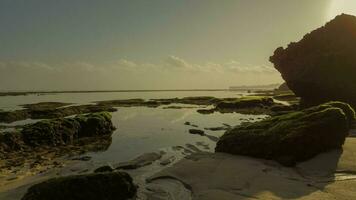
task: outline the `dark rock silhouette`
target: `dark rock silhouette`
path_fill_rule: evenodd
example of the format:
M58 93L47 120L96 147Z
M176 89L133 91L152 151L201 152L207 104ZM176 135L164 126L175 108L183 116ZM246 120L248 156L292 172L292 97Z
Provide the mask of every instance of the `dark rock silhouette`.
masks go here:
M219 140L216 147L216 151L275 160L286 166L293 166L297 162L309 159L322 152L341 147L355 118L355 111L347 104L339 102L330 102L325 104L307 109L283 115L272 117L256 123L246 123L226 132Z
M29 188L27 192L21 200L65 200L95 200L99 199L114 200L124 200L133 198L135 196L137 188L133 183L132 179L126 172L110 172L106 173L97 173L56 178L51 179L33 186Z
M204 135L205 134L203 130L197 129L189 129L189 133L191 134Z
M305 35L301 41L290 43L286 49L280 47L275 50L274 55L270 57L270 61L274 64L275 68L281 73L289 88L298 96L302 98L302 105L307 106L315 105L333 100L337 100L349 103L356 107L356 83L355 79L356 75L356 17L349 15L343 14L338 16L324 26Z
M280 91L289 91L290 90L286 82L283 83L275 90Z

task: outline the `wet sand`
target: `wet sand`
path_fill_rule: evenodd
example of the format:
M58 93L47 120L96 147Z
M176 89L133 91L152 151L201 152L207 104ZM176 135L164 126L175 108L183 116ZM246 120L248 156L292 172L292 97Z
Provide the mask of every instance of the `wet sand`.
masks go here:
M356 185L356 138L347 138L343 150L336 150L321 154L310 160L299 164L293 168L286 168L272 161L251 158L220 153L202 153L194 154L183 159L174 165L150 177L148 187L152 184L151 192L148 192L150 199L177 199L169 196L180 194L184 187L186 193L191 199L202 200L259 199L323 199L327 200L336 199L355 199L356 193L354 189ZM180 187L176 185L180 182Z

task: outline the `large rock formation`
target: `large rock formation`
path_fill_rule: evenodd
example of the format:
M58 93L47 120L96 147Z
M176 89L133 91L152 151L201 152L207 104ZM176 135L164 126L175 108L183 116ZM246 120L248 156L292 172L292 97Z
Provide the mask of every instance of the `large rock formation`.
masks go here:
M306 106L314 105L332 100L338 100L347 102L356 107L356 83L355 79L356 75L356 17L343 14L338 16L324 26L311 32L303 37L303 39L296 43L290 43L286 49L280 47L275 50L274 55L270 57L270 61L274 64L275 68L281 73L283 78L287 83L290 89L298 96L302 97L302 103Z
M300 111L294 112L288 114L272 117L259 122L243 124L228 131L221 137L216 146L216 151L268 159L272 159L278 161L282 164L289 166L293 165L297 162L307 160L320 153L332 149L341 147L355 118L355 111L347 104L339 102L330 102L325 104Z
M136 193L136 186L133 184L132 179L126 172L109 172L107 173L98 173L83 175L78 175L65 177L55 178L49 180L35 185L30 188L22 199L23 200L92 200L97 200L101 199L110 200L124 200L133 198Z

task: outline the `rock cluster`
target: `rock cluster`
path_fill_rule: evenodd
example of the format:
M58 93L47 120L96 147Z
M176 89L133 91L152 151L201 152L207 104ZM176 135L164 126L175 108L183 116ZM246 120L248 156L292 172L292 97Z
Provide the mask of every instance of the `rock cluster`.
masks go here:
M89 137L111 135L114 129L115 129L111 121L111 115L106 112L101 112L97 113L93 113L85 115L78 115L73 118L60 118L49 120L45 120L24 126L20 132L12 132L0 134L0 153L4 154L7 152L16 151L26 147L51 146L71 145L76 143L79 139Z
M346 102L356 107L356 80L355 82L356 73L356 17L350 15L342 14L326 24L326 25L307 34L298 42L290 43L287 48L280 47L275 50L274 55L270 57L270 60L281 74L290 89L298 96L302 98L302 105L309 106L315 105L329 101L334 101L336 100Z
M355 119L355 111L347 104L339 102L330 102L324 104L299 111L273 117L254 123L246 123L236 127L226 132L219 140L216 147L216 152L223 152L235 154L275 160L287 166L293 166L297 162L307 160L320 153L336 148L340 148L343 144L351 125Z

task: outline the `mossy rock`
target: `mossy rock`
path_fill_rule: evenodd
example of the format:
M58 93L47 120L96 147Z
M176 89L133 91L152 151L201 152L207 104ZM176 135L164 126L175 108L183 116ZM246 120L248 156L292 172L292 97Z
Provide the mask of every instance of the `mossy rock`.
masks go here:
M125 200L133 198L135 196L137 189L133 182L132 178L126 172L108 172L106 173L96 173L84 175L79 175L56 178L51 179L33 186L29 188L27 192L21 200L97 200L101 199L110 200Z
M222 101L218 103L217 102L216 109L241 109L255 107L265 107L272 106L274 103L273 99L271 97L255 96L248 96L237 99Z
M97 113L93 113L85 115L79 115L73 118L61 118L48 120L44 120L36 123L24 126L21 132L26 145L33 146L46 145L55 146L73 144L77 139L85 137L89 137L106 135L110 135L115 128L114 127L111 121L111 117L110 113L106 112L101 112Z
M351 122L355 120L355 111L347 104L339 102L330 102L318 106L303 110L269 118L259 122L251 123L246 123L226 132L219 140L216 147L216 152L223 152L235 154L275 160L287 166L292 166L297 162L309 159L320 153L333 149L342 147L349 130Z
M22 136L20 133L16 132L3 132L5 133L0 133L0 159L5 152L14 151L19 151L23 149L24 145L23 141Z

